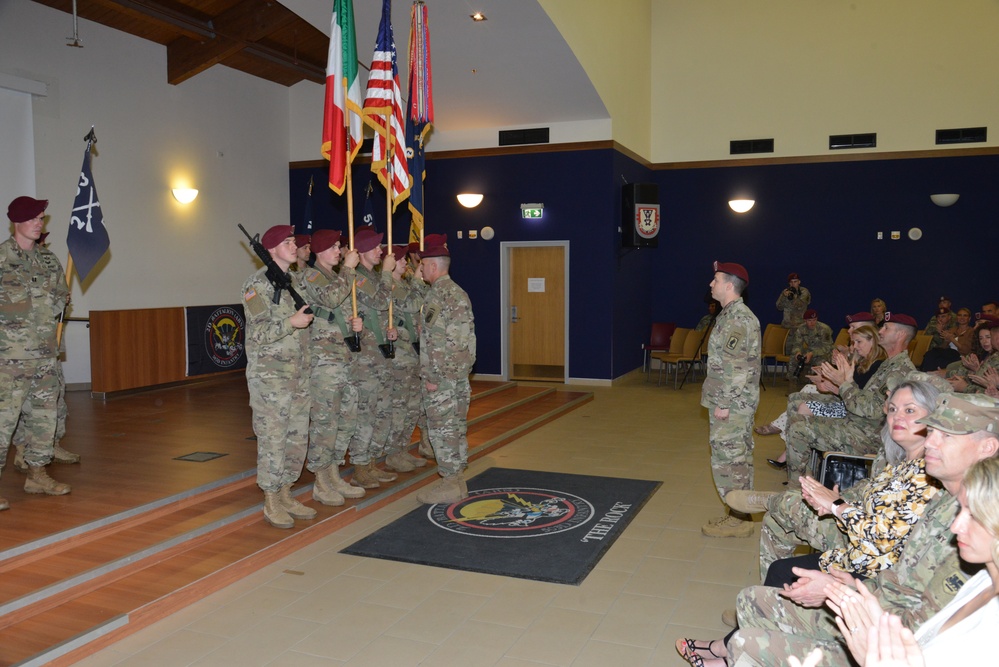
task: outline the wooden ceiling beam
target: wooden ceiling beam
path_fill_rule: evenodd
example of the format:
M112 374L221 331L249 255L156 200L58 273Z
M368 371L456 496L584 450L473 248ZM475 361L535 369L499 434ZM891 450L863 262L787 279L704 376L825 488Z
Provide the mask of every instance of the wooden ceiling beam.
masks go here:
M266 0L244 0L218 16L214 17L211 22L215 31L214 37L200 40L181 37L167 45L168 83L175 85L188 79L265 38L274 32L294 23L299 17L279 3Z

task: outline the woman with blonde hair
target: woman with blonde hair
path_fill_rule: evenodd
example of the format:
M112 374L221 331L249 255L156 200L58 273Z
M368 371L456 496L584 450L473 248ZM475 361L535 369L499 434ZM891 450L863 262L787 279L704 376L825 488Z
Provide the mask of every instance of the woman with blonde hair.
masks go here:
M874 298L871 303L870 310L871 313L874 317L874 326L879 329L885 323L885 315L887 311L887 306L885 301L880 298Z

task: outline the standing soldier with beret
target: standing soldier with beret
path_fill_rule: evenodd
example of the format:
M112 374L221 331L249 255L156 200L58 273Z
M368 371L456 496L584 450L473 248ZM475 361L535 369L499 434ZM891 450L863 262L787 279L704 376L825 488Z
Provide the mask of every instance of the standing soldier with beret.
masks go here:
M449 275L450 257L447 245L427 246L421 255L420 277L430 285L423 308L423 323L420 334L420 359L424 405L426 412L430 438L438 464L438 472L442 479L418 493L416 500L428 504L459 502L469 494L462 474L467 464L467 416L471 394L468 376L476 359L476 341L472 308L467 293L454 282Z
M344 339L362 329L362 319L351 317L351 288L359 258L356 251L348 251L338 275L336 268L340 261L340 232L335 230L318 230L311 236L311 248L315 255L314 267L304 266L303 281L307 301L312 305L315 318L311 327L311 351L310 387L312 402L306 467L316 475L312 498L325 505L336 506L344 504L346 498L359 498L365 496L365 490L340 479L339 468L343 463L350 439L356 427L358 393L351 376L352 353Z
M708 409L712 472L716 488L722 500L732 490L751 490L753 486L753 448L752 427L759 400L759 387L761 368L761 340L759 320L743 302L742 295L749 281L748 272L739 264L714 262L714 278L710 284L712 297L721 302L722 308L708 342L707 376L702 387L701 405ZM753 523L747 515L738 516L730 512L702 526L702 533L711 537L749 537L754 531Z
M787 286L781 293L776 303L776 309L783 311L781 326L789 330L785 345L785 354L789 354L793 348L793 343L796 333L803 324L804 314L811 300L810 290L801 286L801 281L797 273L790 273L787 277Z
M63 495L71 492L70 485L57 482L48 475L45 468L52 460L55 442L57 401L59 392L58 346L56 340L57 321L69 301L69 292L62 266L54 254L37 243L41 235L48 201L22 196L13 200L8 206L8 218L13 224L13 235L0 246L0 379L5 389L0 396L0 470L6 460L11 439L20 417L24 431L24 460L29 471L23 490L34 494ZM0 510L9 508L8 502L0 497Z
M317 511L298 502L291 494L291 487L300 476L307 451L310 407L309 378L309 326L314 316L305 312L307 305L297 309L291 296L285 292L280 294L278 303L274 303L275 289L268 280L265 267L252 275L243 286L243 302L246 318L247 380L253 417L253 428L257 438L257 484L265 494L264 517L275 528L293 528L295 519L312 519ZM285 273L296 260L296 245L292 225L271 227L259 241L269 253L275 265ZM301 287L296 273L292 278L295 288Z

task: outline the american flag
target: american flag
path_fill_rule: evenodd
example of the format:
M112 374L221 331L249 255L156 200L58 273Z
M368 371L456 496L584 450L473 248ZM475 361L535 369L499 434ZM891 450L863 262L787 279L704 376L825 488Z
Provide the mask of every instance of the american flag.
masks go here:
M388 189L388 176L386 172L386 154L391 142L392 162L392 193L393 209L410 194L410 181L403 121L402 98L399 83L396 50L391 22L391 0L383 0L383 9L363 106L363 118L375 131L372 158L372 171L376 172L382 184ZM386 133L386 123L390 131Z

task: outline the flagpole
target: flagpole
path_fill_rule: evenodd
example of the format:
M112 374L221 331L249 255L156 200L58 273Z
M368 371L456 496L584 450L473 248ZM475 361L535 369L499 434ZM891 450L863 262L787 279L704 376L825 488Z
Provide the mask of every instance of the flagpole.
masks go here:
M65 311L69 304L68 301L59 316L59 321L57 325L56 338L56 351L60 348L63 333L65 326ZM67 250L66 282L68 290L71 292L71 277L74 266L72 254ZM92 125L90 130L84 139L87 143L86 152L87 157L92 158L91 154L92 146L96 138L94 130L95 126Z
M349 110L345 102L344 117L344 123L347 130L345 148L347 159L345 173L345 187L347 199L348 229L348 251L354 251L354 219L352 189L352 173L350 157L351 152L350 141L350 129ZM358 315L357 306L356 277L352 282L351 292L352 308L352 317L356 319ZM344 90L344 98L346 101L348 95L347 80L345 77L342 83Z
M393 168L394 150L393 132L387 132L386 159L386 182L387 228L387 246L388 252L394 255L393 244L393 235L392 230L393 224L393 210L392 210L394 183L393 178ZM393 307L394 300L390 294L388 302L388 328L392 328L394 320ZM391 121L392 115L386 117L386 125L388 130L388 125Z

